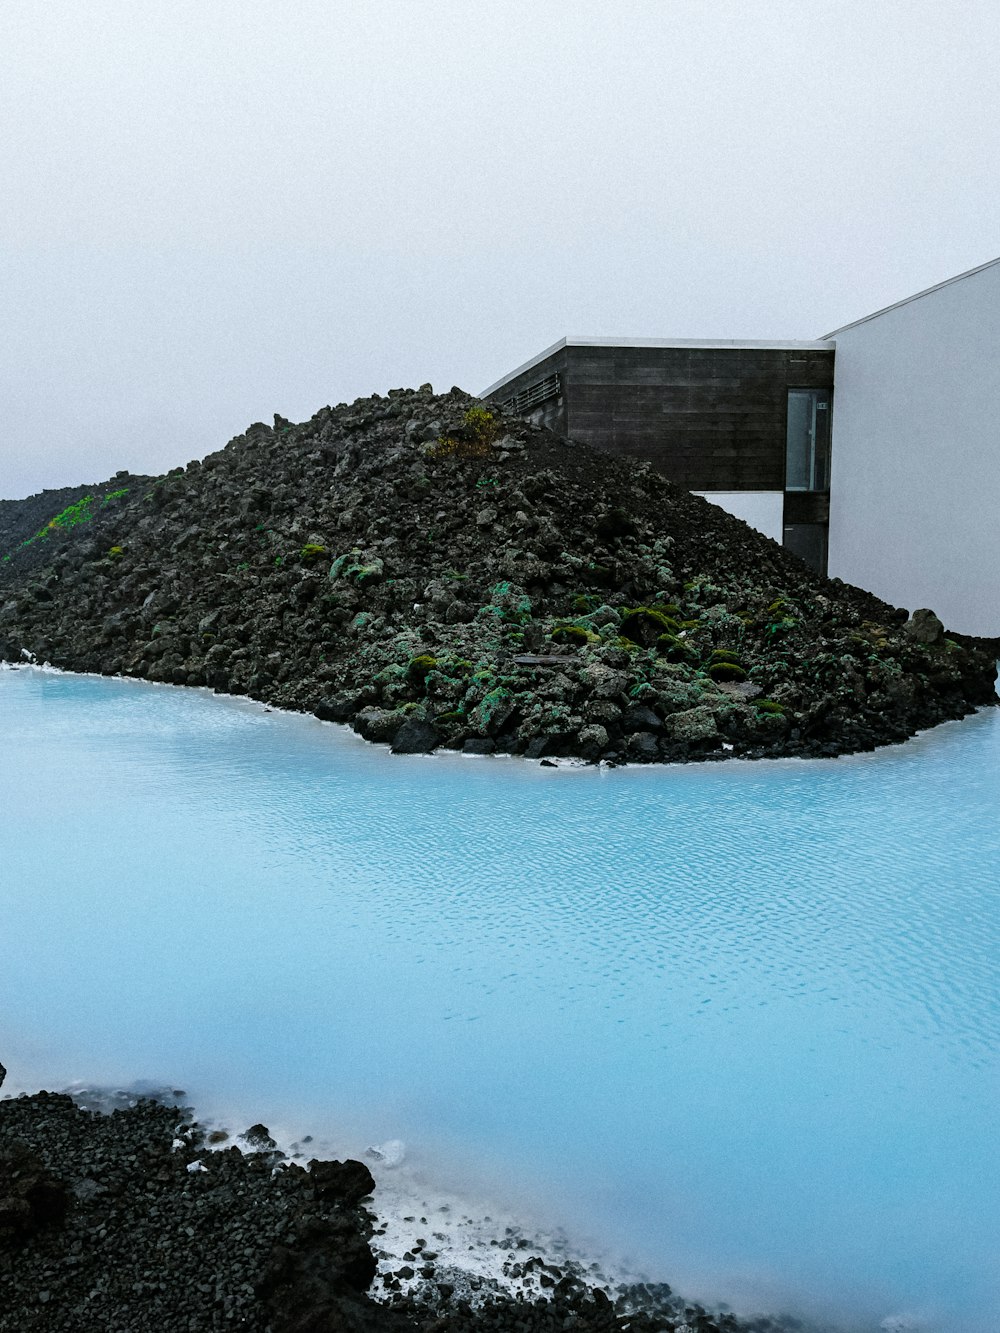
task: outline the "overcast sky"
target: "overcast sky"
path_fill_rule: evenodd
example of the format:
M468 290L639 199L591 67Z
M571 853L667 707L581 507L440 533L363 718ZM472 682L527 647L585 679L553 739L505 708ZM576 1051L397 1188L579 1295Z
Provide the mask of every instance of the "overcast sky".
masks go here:
M988 0L602 0L141 0L5 0L0 8L0 406L0 496L103 478L123 467L159 472L217 448L255 419L306 418L322 405L421 381L478 390L561 336L809 338L1000 254L1000 3Z

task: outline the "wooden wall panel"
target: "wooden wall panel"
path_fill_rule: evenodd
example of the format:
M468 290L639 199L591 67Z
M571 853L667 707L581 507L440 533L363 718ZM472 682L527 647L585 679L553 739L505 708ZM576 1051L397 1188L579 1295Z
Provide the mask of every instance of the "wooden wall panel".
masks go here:
M790 387L832 387L833 351L775 349L570 347L564 350L567 435L603 449L647 459L679 484L694 490L778 490L783 489L787 392Z

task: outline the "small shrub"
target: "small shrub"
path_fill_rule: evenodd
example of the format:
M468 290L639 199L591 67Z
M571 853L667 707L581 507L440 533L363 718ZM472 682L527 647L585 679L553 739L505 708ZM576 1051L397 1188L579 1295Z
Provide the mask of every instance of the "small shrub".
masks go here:
M328 552L326 547L319 543L307 543L301 548L300 557L302 560L310 563L319 559L327 556Z
M428 449L431 456L438 458L456 457L481 459L489 456L493 445L500 431L500 426L490 410L481 406L473 406L465 412L463 427L454 435L441 437Z
M120 546L111 546L108 552L108 557L110 560L117 561L122 559L124 555L124 549Z

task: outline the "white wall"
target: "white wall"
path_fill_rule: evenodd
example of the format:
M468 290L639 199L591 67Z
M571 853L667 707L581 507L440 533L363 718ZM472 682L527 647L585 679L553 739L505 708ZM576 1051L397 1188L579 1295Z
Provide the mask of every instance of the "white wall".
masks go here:
M906 608L932 607L951 630L973 634L1000 636L1000 265L1000 261L837 332L833 426L829 572Z
M783 491L710 492L698 491L693 493L700 495L780 544L783 539Z

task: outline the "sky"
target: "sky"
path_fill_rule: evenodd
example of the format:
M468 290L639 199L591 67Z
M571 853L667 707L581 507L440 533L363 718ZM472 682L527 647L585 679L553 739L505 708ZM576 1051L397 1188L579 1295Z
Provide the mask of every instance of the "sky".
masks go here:
M322 406L422 382L477 391L564 335L807 340L1000 254L1000 5L990 0L620 0L377 0L5 0L0 10L0 498L106 478L121 468L158 473L218 448L254 420L306 419Z

